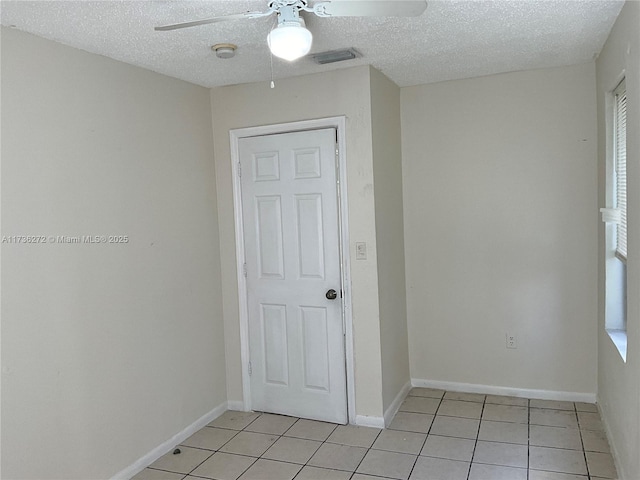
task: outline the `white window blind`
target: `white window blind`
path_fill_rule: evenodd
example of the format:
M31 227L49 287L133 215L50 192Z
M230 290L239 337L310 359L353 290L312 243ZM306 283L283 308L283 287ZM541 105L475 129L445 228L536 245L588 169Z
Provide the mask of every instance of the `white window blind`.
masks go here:
M627 196L626 151L626 106L627 102L626 87L624 79L614 91L615 101L614 132L615 179L616 199L616 207L620 213L620 220L617 226L616 245L616 255L626 262L627 255Z

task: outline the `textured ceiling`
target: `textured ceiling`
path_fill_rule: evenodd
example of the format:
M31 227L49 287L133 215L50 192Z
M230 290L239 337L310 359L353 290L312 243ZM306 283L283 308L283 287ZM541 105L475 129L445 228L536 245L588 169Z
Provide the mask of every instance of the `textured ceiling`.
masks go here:
M622 6L624 1L594 0L479 0L471 1L433 0L420 18L321 18L306 14L307 26L315 36L311 53L353 46L363 54L363 58L319 67L306 58L290 63L274 58L273 65L275 79L370 63L401 86L405 86L505 72L573 64L590 61L598 54ZM274 22L273 17L220 23L166 32L155 32L153 26L200 19L252 10L264 10L268 0L116 1L23 1L3 0L0 4L1 23L68 45L208 87L269 80L271 75L266 36ZM209 47L217 43L234 43L238 45L237 55L231 60L218 59Z

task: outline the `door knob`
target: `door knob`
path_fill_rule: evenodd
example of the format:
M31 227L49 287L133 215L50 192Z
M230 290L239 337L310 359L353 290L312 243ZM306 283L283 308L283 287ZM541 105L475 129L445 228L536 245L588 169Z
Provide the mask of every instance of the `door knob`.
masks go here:
M336 290L332 289L329 289L326 293L325 295L327 299L332 300L336 299L337 298L337 294Z

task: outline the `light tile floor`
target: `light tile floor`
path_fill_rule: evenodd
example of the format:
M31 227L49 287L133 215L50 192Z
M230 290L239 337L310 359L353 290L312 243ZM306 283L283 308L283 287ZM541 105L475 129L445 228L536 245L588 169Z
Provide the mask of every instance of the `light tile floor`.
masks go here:
M204 479L227 480L456 480L579 480L616 479L616 472L596 406L592 404L538 400L499 396L460 393L424 388L413 388L387 430L337 425L277 415L229 411L180 444L180 454L168 453L137 475L133 480L191 480Z

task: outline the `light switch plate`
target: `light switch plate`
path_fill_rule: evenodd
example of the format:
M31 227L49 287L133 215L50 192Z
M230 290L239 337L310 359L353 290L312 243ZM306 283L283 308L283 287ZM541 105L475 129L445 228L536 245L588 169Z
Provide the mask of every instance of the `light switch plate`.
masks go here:
M356 260L366 260L367 258L367 247L366 242L356 242Z

